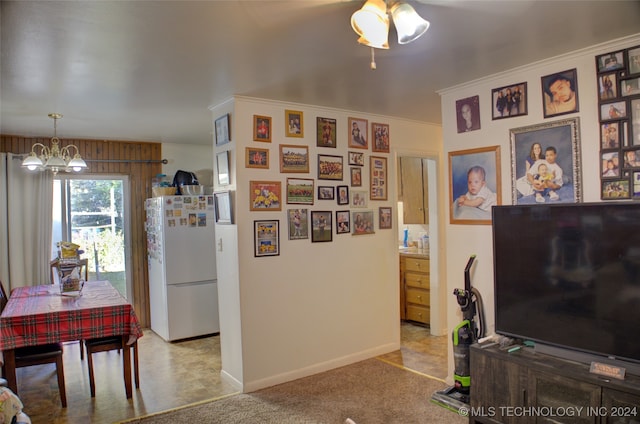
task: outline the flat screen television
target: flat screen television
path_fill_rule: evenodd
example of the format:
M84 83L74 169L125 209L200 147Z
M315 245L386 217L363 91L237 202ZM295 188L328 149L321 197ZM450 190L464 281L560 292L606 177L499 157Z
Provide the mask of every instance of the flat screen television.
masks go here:
M537 347L548 347L551 353L585 362L592 360L603 362L622 361L617 363L631 373L638 374L640 365L640 203L603 203L499 206L492 208L494 262L495 326L496 333L519 339L534 341Z

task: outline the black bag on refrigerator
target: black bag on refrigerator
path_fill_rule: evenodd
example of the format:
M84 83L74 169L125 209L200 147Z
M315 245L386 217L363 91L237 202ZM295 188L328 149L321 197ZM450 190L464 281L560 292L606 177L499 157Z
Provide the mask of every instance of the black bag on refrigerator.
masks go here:
M199 185L199 183L195 173L186 171L179 170L175 173L172 186L176 187L176 194L181 195L181 185Z

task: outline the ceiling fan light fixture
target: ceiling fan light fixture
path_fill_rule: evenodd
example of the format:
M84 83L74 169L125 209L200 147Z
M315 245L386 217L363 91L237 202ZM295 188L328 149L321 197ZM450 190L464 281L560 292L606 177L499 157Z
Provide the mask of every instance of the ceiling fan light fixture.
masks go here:
M422 18L415 10L412 6L406 3L396 3L389 9L397 32L399 44L407 44L417 39L427 31L430 25L430 22Z
M358 40L359 43L375 48L388 49L389 18L387 14L386 2L382 0L368 0L363 7L354 13L351 18L351 24L353 29L360 37Z

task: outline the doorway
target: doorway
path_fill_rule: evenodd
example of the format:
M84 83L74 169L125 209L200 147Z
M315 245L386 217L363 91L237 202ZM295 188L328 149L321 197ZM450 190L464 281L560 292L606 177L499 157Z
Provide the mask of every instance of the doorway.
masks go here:
M89 280L109 280L126 299L131 300L129 295L132 291L130 270L128 261L131 256L129 250L129 181L127 176L93 175L57 175L54 179L52 216L53 220L51 258L57 257L57 241L69 241L78 245L83 252L81 257L88 259Z

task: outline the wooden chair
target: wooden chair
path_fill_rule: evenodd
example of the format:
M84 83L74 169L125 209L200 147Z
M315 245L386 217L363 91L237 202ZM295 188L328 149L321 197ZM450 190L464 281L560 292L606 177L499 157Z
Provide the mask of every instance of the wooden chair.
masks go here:
M122 336L110 336L101 338L89 339L84 340L84 344L86 349L90 384L91 397L95 397L95 381L94 376L92 354L95 353L113 350L120 350L122 347ZM133 348L133 360L134 380L136 389L140 387L139 380L137 341L128 347Z
M55 363L59 390L62 405L65 409L67 405L63 362L63 350L62 343L54 343L50 344L23 347L15 349L15 356L16 368L37 365L41 365L51 363ZM4 309L8 300L3 284L0 281L0 314ZM4 369L3 364L3 375L6 375Z

